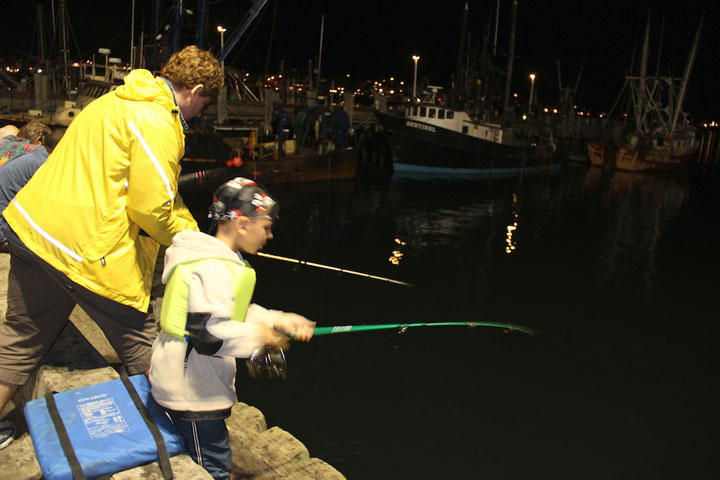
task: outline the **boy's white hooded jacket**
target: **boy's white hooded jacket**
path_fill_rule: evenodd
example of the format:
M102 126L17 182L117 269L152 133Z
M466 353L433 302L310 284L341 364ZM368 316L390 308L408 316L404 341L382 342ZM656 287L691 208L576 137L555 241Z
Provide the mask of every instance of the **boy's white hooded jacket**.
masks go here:
M187 345L185 341L161 331L154 344L149 378L154 399L163 407L179 412L215 412L230 408L236 401L235 383L236 369L235 358L248 358L256 348L264 346L261 322L272 328L274 320L281 312L267 309L255 304L249 306L244 322L229 320L234 308L231 273L228 268L217 268L216 261L197 264L190 283L188 302L188 313L210 313L211 317L207 324L207 331L223 341L222 348L212 356L198 354L193 348L185 365L185 359ZM185 230L176 235L166 253L162 282L166 283L175 266L206 258L222 258L244 265L243 260L224 243L212 236L200 232Z

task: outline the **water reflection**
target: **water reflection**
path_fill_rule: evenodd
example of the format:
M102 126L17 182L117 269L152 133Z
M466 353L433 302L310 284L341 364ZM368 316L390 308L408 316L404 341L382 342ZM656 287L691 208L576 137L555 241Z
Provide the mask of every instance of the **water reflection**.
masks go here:
M280 425L307 445L312 456L319 456L351 478L557 478L612 478L621 463L629 478L669 478L657 457L677 459L682 470L671 478L702 478L711 460L717 429L706 421L716 411L717 395L712 389L717 334L715 298L720 224L718 182L706 177L610 172L588 166L572 166L555 176L457 184L393 181L383 184L316 185L271 189L281 200L281 219L267 251L415 283L414 289L301 267L296 273L285 263L251 259L259 274L255 300L264 306L303 313L323 325L464 320L506 321L540 329L543 336L529 337L479 329L410 329L402 335L392 332L320 337L288 351L289 379L281 384L239 383L239 398L263 410L269 425ZM517 225L510 239L515 248L508 256L508 227Z
M604 284L615 282L630 283L633 277L638 276L643 285L642 290L646 292L652 289L658 251L661 245L663 231L680 215L687 201L689 186L687 173L647 173L606 170L596 167L590 167L584 176L583 187L586 191L599 194L604 210L598 218L597 236L594 240L599 261L604 265L602 279Z
M716 170L720 164L720 129L715 127L713 128L706 128L701 135L700 145L696 162L696 168L701 171L710 170Z

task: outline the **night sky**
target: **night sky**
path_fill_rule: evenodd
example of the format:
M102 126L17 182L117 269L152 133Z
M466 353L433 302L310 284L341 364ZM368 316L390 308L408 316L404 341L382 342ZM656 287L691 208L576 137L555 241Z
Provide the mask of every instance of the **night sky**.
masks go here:
M625 74L630 67L634 49L639 49L649 9L652 21L649 72L655 73L660 52L659 73L681 77L701 15L705 11L705 23L684 109L701 121L720 118L720 100L715 87L719 70L715 52L720 43L720 0L519 0L513 90L522 95L529 94L529 72L537 75L535 85L540 103L552 101L558 94L558 60L563 87L574 84L584 61L584 67L576 103L601 111L609 109L623 84ZM282 59L286 68L307 69L308 61L319 54L321 18L324 14L322 70L326 75L378 80L392 76L411 82L413 73L412 54L419 54L418 79L434 85L448 85L455 68L464 0L431 1L427 0L270 0L260 16L226 59L226 64L255 73L277 70ZM67 0L74 34L71 51L76 58L80 49L86 58L100 47L111 47L113 56L129 59L131 0L99 3L95 0ZM51 0L22 0L3 5L7 23L12 22L0 41L0 53L5 56L38 50L33 38L36 5L41 4L49 16ZM208 34L209 49L219 50L220 38L214 26L221 24L227 28L226 41L252 2L248 0L208 0L210 30ZM468 30L472 43L479 43L490 23L490 39L495 36L494 11L497 0L468 0L470 11ZM512 0L501 0L498 45L506 49L510 36ZM144 17L149 25L151 0L136 0L136 34ZM185 8L195 9L196 1L184 0ZM165 8L173 2L164 0ZM662 45L660 38L664 20Z

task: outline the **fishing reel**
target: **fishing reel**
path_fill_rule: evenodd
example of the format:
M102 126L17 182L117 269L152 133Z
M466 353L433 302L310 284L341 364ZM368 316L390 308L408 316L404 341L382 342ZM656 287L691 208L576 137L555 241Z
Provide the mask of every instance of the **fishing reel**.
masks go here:
M275 379L279 378L285 380L287 377L287 364L283 349L276 346L265 346L255 350L246 360L246 364L249 375L253 378L260 378Z

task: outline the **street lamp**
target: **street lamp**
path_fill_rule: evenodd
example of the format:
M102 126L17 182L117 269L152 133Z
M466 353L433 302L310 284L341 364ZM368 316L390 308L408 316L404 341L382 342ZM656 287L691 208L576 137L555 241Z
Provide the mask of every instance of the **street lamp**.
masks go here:
M528 116L530 116L532 107L534 88L534 83L536 76L533 72L529 76L531 80L531 86L529 99L528 110Z
M418 61L421 57L418 55L413 55L412 58L414 61L414 70L413 91L413 102L417 98L416 95L417 72L417 67Z
M221 55L224 49L224 33L227 29L219 25L217 27L217 31L220 33L221 37ZM224 76L224 57L222 61L221 59L221 66Z

